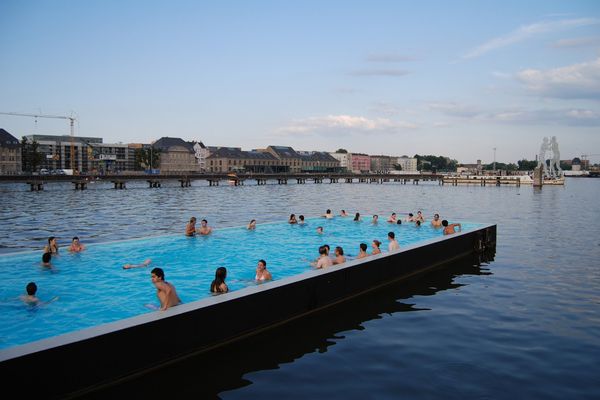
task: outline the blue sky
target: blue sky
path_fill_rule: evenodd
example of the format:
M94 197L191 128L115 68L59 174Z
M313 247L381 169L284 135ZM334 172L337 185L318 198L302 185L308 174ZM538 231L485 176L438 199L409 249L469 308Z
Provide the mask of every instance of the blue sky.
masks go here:
M0 112L76 115L75 135L103 137L105 142L151 142L165 135L203 141L206 145L258 148L272 144L290 145L299 150L335 150L342 147L354 152L396 155L432 154L449 156L465 163L493 161L495 147L497 161L514 162L523 158L534 159L544 136L557 136L563 160L584 154L600 154L600 1L301 1L5 1L0 2ZM0 115L0 126L18 137L28 134L69 134L68 121ZM600 162L600 155L589 158Z

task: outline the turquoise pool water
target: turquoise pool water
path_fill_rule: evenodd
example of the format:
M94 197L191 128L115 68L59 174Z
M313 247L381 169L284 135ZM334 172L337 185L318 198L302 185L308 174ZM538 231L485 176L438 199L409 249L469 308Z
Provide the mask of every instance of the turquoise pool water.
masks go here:
M155 266L163 268L167 280L175 285L183 302L190 302L210 296L209 287L217 267L226 266L228 271L227 283L232 291L256 284L254 280L256 264L259 259L265 259L275 280L310 270L310 262L318 257L318 246L328 243L333 248L341 245L350 260L357 255L360 242L368 243L370 253L372 239L382 241L381 250L387 252L387 232L394 231L401 246L428 240L442 235L441 230L433 228L427 223L418 228L411 224L396 225L385 222L386 216L376 226L370 222L372 216L365 216L363 222L355 222L352 217L337 217L333 219L310 218L305 225L291 225L287 223L259 224L253 232L243 227L215 229L210 236L186 237L182 234L90 245L83 253L70 254L65 246L52 261L53 268L41 267L41 251L12 254L0 256L0 268L4 280L0 293L0 348L6 348L150 312L147 304L157 304L155 290L150 279L150 269ZM17 298L25 292L25 284L34 280L38 286L38 297L44 302L58 295L58 300L38 307L27 306ZM152 261L151 267L122 270L125 263L140 263L149 257ZM470 230L482 225L474 223L463 223L463 230ZM324 226L324 235L316 234L317 226Z

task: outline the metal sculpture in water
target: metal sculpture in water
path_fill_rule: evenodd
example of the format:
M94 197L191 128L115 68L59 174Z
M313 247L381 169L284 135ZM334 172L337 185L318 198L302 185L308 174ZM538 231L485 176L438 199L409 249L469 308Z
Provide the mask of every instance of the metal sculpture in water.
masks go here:
M555 136L552 136L551 141L548 137L544 137L540 150L538 162L538 166L542 168L544 178L555 179L563 177L563 172L560 166L560 153L558 143ZM551 156L547 158L548 152L551 152ZM549 164L545 161L549 159Z

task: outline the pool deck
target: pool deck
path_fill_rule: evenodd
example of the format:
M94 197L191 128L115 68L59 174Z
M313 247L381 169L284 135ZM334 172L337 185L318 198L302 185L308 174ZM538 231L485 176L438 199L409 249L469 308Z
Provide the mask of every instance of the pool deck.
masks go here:
M318 311L386 285L440 268L453 260L467 256L494 258L496 243L496 225L485 225L477 229L437 238L402 248L394 252L381 254L319 270L315 270L174 307L162 312L154 312L6 349L0 351L0 372L4 379L3 390L14 393L26 389L28 395L40 394L46 399L75 397L120 380L215 348Z

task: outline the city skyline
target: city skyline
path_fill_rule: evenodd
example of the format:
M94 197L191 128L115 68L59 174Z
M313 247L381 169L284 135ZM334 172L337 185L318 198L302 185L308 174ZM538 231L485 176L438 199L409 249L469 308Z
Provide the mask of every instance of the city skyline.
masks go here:
M544 136L557 136L563 160L600 152L600 4L594 1L470 2L340 2L285 4L270 1L176 2L99 2L41 1L21 2L10 0L0 3L0 46L5 62L0 66L1 112L76 116L75 136L102 137L106 143L150 142L165 136L201 141L207 145L241 147L245 150L283 144L299 150L335 151L340 147L352 152L406 156L431 154L447 156L462 163L515 162L522 159L534 160ZM0 115L0 126L18 138L33 134L69 134L69 121ZM600 154L588 159L599 163Z

